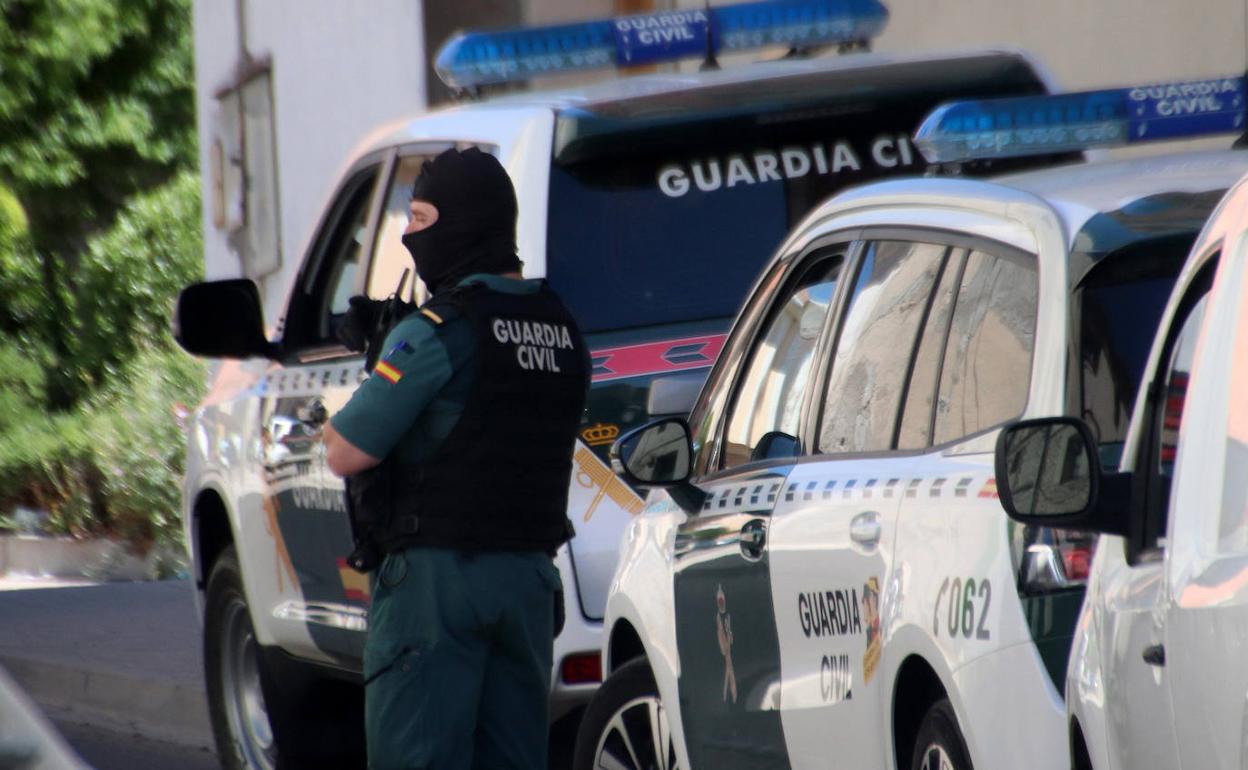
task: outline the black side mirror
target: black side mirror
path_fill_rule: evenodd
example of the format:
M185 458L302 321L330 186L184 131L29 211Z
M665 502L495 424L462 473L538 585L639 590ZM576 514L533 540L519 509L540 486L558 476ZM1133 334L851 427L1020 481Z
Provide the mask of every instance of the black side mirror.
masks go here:
M624 435L613 444L609 454L613 469L627 481L637 486L652 486L665 487L687 481L691 472L692 452L690 435L686 422L680 418L668 418L649 423Z
M635 486L668 488L673 500L685 510L691 512L701 509L706 494L689 482L693 455L689 428L684 419L673 417L652 422L626 433L612 445L609 454L613 470L627 482Z
M995 453L995 471L999 498L1008 515L1025 524L1126 535L1129 497L1129 474L1103 475L1095 440L1086 424L1075 418L1057 417L1024 421L1008 425L999 436Z
M265 338L262 308L258 290L254 282L247 278L191 284L179 294L173 323L175 340L189 353L203 357L243 359L255 357L276 358L276 346Z

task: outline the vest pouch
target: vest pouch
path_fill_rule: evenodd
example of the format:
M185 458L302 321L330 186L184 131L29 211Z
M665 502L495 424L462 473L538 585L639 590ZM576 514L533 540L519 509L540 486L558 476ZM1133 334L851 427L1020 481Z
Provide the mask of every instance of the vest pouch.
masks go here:
M349 565L358 572L367 573L379 566L385 555L380 540L393 514L392 474L390 460L386 460L374 467L345 479L346 497L354 549L347 560Z

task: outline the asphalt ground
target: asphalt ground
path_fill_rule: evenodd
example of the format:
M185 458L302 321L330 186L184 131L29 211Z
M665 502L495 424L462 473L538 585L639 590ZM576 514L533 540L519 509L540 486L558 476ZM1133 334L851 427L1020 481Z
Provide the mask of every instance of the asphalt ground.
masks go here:
M92 585L8 578L0 581L0 589L0 663L34 700L61 720L131 732L184 747L210 749L212 742L203 683L200 627L190 581L107 583Z

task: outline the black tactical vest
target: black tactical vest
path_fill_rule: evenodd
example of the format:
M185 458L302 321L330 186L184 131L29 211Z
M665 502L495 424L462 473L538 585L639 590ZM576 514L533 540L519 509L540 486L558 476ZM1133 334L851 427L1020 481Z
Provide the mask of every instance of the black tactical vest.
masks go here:
M574 534L566 510L575 436L585 403L589 377L587 349L571 316L557 296L544 284L533 294L506 294L475 284L438 295L423 307L436 317L458 313L470 321L475 329L477 374L459 420L434 457L422 463L406 464L387 459L376 470L352 478L349 488L357 533L369 526L382 553L414 546L448 547L470 550L553 550Z

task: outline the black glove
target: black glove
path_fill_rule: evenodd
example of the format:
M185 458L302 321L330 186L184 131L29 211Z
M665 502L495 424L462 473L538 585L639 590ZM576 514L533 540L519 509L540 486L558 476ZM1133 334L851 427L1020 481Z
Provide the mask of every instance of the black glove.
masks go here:
M349 297L349 308L338 321L335 333L338 339L350 350L363 353L375 331L378 319L387 300L375 300L363 295Z

